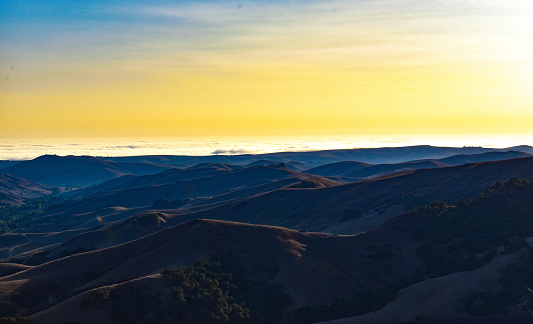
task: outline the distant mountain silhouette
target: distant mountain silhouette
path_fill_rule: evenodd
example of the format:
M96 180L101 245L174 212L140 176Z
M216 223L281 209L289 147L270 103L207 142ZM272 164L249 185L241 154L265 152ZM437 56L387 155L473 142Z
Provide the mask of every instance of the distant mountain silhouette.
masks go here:
M302 171L310 168L308 166L302 162L292 161L284 162L283 162L287 168L297 171ZM268 165L272 165L281 163L280 161L264 160L260 160L249 163L245 166L253 166Z
M17 164L21 162L22 161L16 161L4 160L0 160L0 170L4 168L6 168Z
M334 176L353 181L373 178L397 173L426 168L433 168L451 166L437 161L427 160L429 161L417 161L389 164L379 164L375 165L358 162L353 162L349 161L330 164L307 170L307 173L325 176Z
M82 187L93 185L99 183L128 174L140 175L157 173L170 167L146 163L119 163L111 161L106 161L98 158L85 156L69 156L63 157L52 155L45 155L35 159L21 162L15 165L2 169L2 172L15 176L38 182L55 186Z
M120 162L137 162L161 164L169 164L181 167L186 167L201 163L219 163L241 165L249 164L259 160L276 161L287 163L299 162L312 167L319 166L325 164L346 161L356 161L373 164L398 163L424 159L439 159L461 154L476 154L490 152L503 152L511 150L533 154L533 148L530 146L520 146L502 149L475 147L465 147L461 148L445 147L439 147L424 145L419 146L372 148L350 149L298 152L283 152L253 155L249 154L239 155L182 156L148 156L126 157L107 157L102 159Z
M347 161L328 164L306 170L307 173L331 177L337 177L345 182L351 182L378 177L401 172L426 168L431 168L452 166L470 163L505 160L532 156L528 153L513 151L507 151L505 152L490 152L477 154L457 155L441 159L433 160L419 160L400 163L375 165L354 161Z
M510 151L502 152L490 152L479 154L457 155L442 159L437 161L449 165L458 165L468 163L473 163L490 161L494 161L510 159L526 157L530 157L532 155L527 153L518 151L514 151Z

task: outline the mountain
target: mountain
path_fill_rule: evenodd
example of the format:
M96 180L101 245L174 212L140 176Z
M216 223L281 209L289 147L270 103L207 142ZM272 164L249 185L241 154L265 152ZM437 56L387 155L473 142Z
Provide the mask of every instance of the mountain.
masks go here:
M510 159L526 157L530 157L532 155L527 153L518 151L514 151L510 151L498 152L490 152L478 154L455 155L450 157L437 160L440 162L449 165L457 165L469 163L473 163L490 161L494 161Z
M423 159L438 159L460 154L476 154L490 152L502 152L511 150L533 153L533 149L529 146L523 146L507 149L497 149L474 147L455 148L426 146L414 146L410 147L334 150L307 152L288 152L253 155L221 155L199 156L148 156L126 157L111 157L65 156L45 155L29 161L23 161L2 169L2 172L33 181L55 186L80 188L93 185L126 175L141 175L154 174L173 167L187 168L204 163L215 164L238 165L243 166L256 163L269 163L265 161L276 161L287 163L287 166L296 170L344 161L357 161L373 164L391 164Z
M477 154L489 152L504 152L510 150L533 154L533 147L529 146L519 146L502 149L475 147L452 148L454 147L437 147L425 145L419 146L374 148L347 149L316 151L269 153L267 154L221 155L197 156L147 156L125 157L108 157L102 158L109 161L122 162L137 162L172 165L180 167L187 167L202 163L220 163L238 165L245 165L263 160L270 161L277 161L292 164L296 162L302 163L311 167L319 166L325 164L346 161L358 161L373 164L388 164L405 162L424 159L432 159L432 160L444 158L454 155L467 154Z
M414 246L405 246L386 264L379 264L371 259L358 257L362 253L401 240L402 234L394 230L385 230L387 238L378 237L377 233L368 235L366 240L359 236L335 237L330 234L306 233L273 227L204 220L197 220L192 222L168 229L138 240L111 248L78 254L47 263L0 279L0 298L4 299L10 296L29 296L21 302L28 307L35 323L55 322L60 316L62 321L80 320L80 314L88 311L79 308L80 302L91 294L90 290L99 287L112 288L115 284L128 285L146 284L152 287L164 287L166 281L159 275L165 268L193 265L196 260L209 258L218 255L233 255L246 271L246 279L280 286L292 299L291 309L296 309L310 304L331 303L338 299L355 297L362 289L371 271L387 273L391 281L403 274L414 271L417 265ZM32 292L45 295L38 301L32 302ZM158 294L168 295L171 290L169 285L168 289L160 289ZM399 267L395 270L389 265L394 263Z
M65 197L85 197L96 193L100 193L112 190L116 190L165 184L174 182L207 177L242 169L244 167L222 164L215 164L203 163L185 169L181 168L171 168L155 174L141 176L129 175L122 176L93 186L68 193Z
M530 154L516 151L507 151L503 152L490 152L477 154L459 155L454 155L446 158L433 160L419 160L400 163L386 164L380 164L376 165L354 161L346 161L328 164L306 170L305 173L337 178L344 182L351 182L378 177L401 172L426 168L431 168L453 166L469 163L474 163L492 161L497 161L531 156Z
M210 218L252 223L273 225L305 230L347 234L361 232L383 224L392 217L410 209L428 204L432 201L444 201L451 203L462 197L473 197L483 192L484 188L497 181L505 181L513 177L533 180L533 157L478 163L449 167L415 170L343 185L314 190L283 189L271 192L239 202L235 202L185 215L178 215L179 219ZM349 214L356 209L360 214Z
M7 168L7 167L15 165L21 162L21 161L2 160L0 160L0 169Z
M94 195L66 202L62 205L52 209L31 221L33 231L55 231L85 227L91 227L99 225L101 221L105 223L116 221L132 215L132 210L138 211L166 207L157 207L154 203L161 198L171 201L181 201L180 205L166 208L182 208L189 209L201 206L211 207L247 198L293 185L309 184L316 188L339 185L337 182L320 177L301 173L285 168L282 164L276 165L241 168L231 171L216 172L211 176L168 182L170 176L174 175L179 177L189 173L174 170L150 176L130 179L131 181L122 184L113 190L103 191ZM205 168L194 168L199 174L205 175ZM156 184L164 178L163 184Z
M310 168L309 167L309 166L301 162L293 161L289 161L287 162L283 162L287 168L297 171L303 171ZM277 164L282 163L281 161L263 160L258 160L245 165L249 167L252 166L269 165L273 165Z
M343 234L360 233L385 223L391 218L408 210L442 200L452 203L463 197L474 197L483 192L484 188L497 181L505 181L510 178L517 177L533 180L533 158L517 159L473 164L442 168L416 170L390 176L344 185L333 186L311 189L289 187L310 177L282 167L268 172L279 175L284 174L285 179L258 184L248 183L248 187L234 189L210 198L194 198L174 210L163 210L165 223L159 227L150 227L146 234L156 232L168 226L176 225L190 220L206 218L279 226L295 229ZM112 236L122 243L136 236L125 233L123 227L127 225L105 225L121 221L153 208L151 203L160 198L175 199L180 197L167 195L174 192L168 188L185 188L184 182L195 188L210 184L232 183L216 176L198 179L159 186L139 187L117 191L73 201L48 211L32 220L32 231L54 233L70 229L77 229L62 235L50 234L34 240L33 244L23 245L17 248L13 256L21 254L26 257L40 246L56 245L48 249L53 252L64 241L87 232L93 233L83 238L85 246L90 246L91 235L99 246L106 247L112 243L99 238ZM241 172L252 175L251 171L263 168L276 168L270 166L238 170L219 176L241 178ZM64 246L65 249L74 249L79 246Z
M12 166L2 169L3 173L50 185L64 187L83 187L92 185L125 175L129 174L140 175L151 174L159 172L171 167L167 165L158 165L150 163L139 163L135 162L121 163L103 160L98 158L86 156L67 156L63 157L54 155L45 155L28 161L24 161Z
M6 174L0 174L0 203L5 203L13 205L22 205L25 199L29 199L51 194L54 190L54 187L33 182L25 179L19 178Z
M358 172L363 169L365 169L375 165L367 163L354 161L341 161L343 162L338 162L322 165L318 167L312 168L307 170L308 173L313 174L325 176L339 176L350 177L350 175Z
M414 161L391 164L381 164L375 165L353 161L354 162L348 161L328 164L307 170L307 173L325 176L335 176L344 179L353 181L367 179L384 176L392 174L414 170L428 168L446 167L450 165L435 161L429 160L424 161Z
M268 305L272 309L282 308L278 315L286 322L308 323L345 317L356 316L336 321L342 323L406 322L430 318L439 321L469 320L499 318L502 323L529 313L520 310L529 297L520 293L521 287L532 283L530 274L533 269L533 249L527 245L526 237L533 243L533 184L513 178L503 183L498 182L486 188L483 194L472 200L461 200L454 206L438 203L396 216L384 225L357 235L338 235L291 230L279 227L200 219L175 226L127 243L65 257L33 267L11 267L12 274L0 278L0 299L9 301L20 311L30 316L35 323L68 322L105 323L140 322L146 318L159 322L172 321L175 307L195 307L184 296L195 288L187 282L197 270L206 274L195 277L199 284L221 284L220 293L204 291L211 298L202 302L213 303L227 293L247 301L243 305L257 312L253 304L271 294L277 298L278 306ZM181 272L168 268L189 267ZM239 280L232 286L222 281Z
M533 158L518 159L441 168L417 170L391 176L344 185L311 189L289 187L302 181L299 177L284 179L233 190L211 198L193 199L178 208L158 211L164 221L158 226L150 226L141 230L132 226L127 219L151 209L150 201L157 199L158 191L145 191L142 187L119 191L107 195L91 197L68 203L35 218L32 222L32 231L51 232L36 239L30 244L19 246L12 255L26 258L44 245L50 252L89 246L108 247L118 242L122 243L190 220L205 218L281 226L289 228L343 234L360 233L385 223L391 218L408 210L442 200L452 203L463 197L474 197L483 192L484 188L497 181L505 181L513 176L533 180ZM147 199L143 207L123 207ZM288 175L293 171L281 169ZM66 229L77 229L73 231L62 233ZM74 239L69 243L64 241L68 239Z

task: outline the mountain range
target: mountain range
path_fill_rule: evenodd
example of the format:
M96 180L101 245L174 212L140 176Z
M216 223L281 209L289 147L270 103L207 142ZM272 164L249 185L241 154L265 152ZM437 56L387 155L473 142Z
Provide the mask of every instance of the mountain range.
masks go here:
M44 323L125 323L224 322L309 323L327 321L334 323L432 323L526 323L533 320L526 307L533 299L527 288L533 286L533 200L533 148L525 146L497 150L472 147L448 148L422 146L416 147L297 152L250 155L193 157L181 156L157 156L109 158L45 156L0 168L0 199L4 234L0 235L0 254L5 262L0 265L0 317Z

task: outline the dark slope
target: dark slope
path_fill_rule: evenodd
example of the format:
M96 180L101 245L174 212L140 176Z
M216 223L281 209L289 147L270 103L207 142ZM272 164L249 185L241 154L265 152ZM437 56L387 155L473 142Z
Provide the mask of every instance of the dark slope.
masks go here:
M54 187L47 185L37 183L24 179L15 177L8 174L0 174L0 203L5 203L13 205L22 205L25 199L38 197L51 194Z
M497 181L504 181L512 177L533 178L533 158L520 159L482 163L443 168L418 170L378 179L323 189L285 189L275 190L277 185L283 185L291 179L241 189L211 199L195 200L178 211L165 211L172 214L166 216L167 224L177 224L197 218L210 218L280 226L297 229L335 233L358 233L383 224L392 217L402 213L405 209L427 204L433 201L445 200L451 203L465 196L473 197L482 192L485 187ZM119 201L109 197L100 199L95 197L83 200L55 213L50 213L34 220L33 230L54 231L75 228L87 227L86 231L102 222L107 223L121 220L147 209L148 207L129 209L121 207L110 208L105 205L117 206ZM104 235L122 237L117 239L124 241L133 238L123 231L121 224L96 230ZM355 208L364 212L361 218L344 217L346 208ZM96 244L108 246L106 241L98 238L100 234L93 232ZM49 241L41 240L41 244L47 245L61 243L52 236ZM33 245L22 247L17 251L22 252L39 247ZM83 237L84 246L90 246L91 235ZM75 249L74 245L66 245L60 248ZM132 197L122 193L123 198ZM71 237L82 233L72 233ZM161 230L154 226L153 231ZM259 195L246 198L253 194Z
M12 166L13 166L23 161L18 161L4 160L0 160L0 169L6 168Z
M374 165L353 161L354 162L348 161L325 165L315 168L307 170L307 173L325 176L338 176L344 178L370 179L371 178L402 172L426 168L430 168L445 167L449 165L435 161L428 160L430 161L415 161L391 164L382 164Z
M323 165L318 167L306 170L307 173L331 177L338 177L352 181L372 178L402 172L426 168L431 168L451 166L455 166L468 163L473 163L504 160L516 158L530 157L531 155L527 153L515 151L508 151L504 152L491 152L476 154L456 155L441 159L431 160L418 160L401 163L387 164L381 164L375 165L354 161L347 161Z
M318 187L338 185L338 183L321 177L309 175L290 170L281 165L244 168L233 171L216 174L212 176L163 184L129 188L112 191L69 202L33 220L32 225L33 230L46 231L55 231L83 227L91 227L99 224L96 216L103 217L104 223L119 220L123 212L118 213L109 207L132 208L138 208L149 209L156 200L163 198L170 200L182 199L195 199L186 203L184 207L220 203L225 200L231 200L247 198L247 195L256 195L290 185L308 179L315 181ZM115 215L110 218L106 218L105 210ZM220 195L226 195L210 201L208 200ZM278 181L285 179L294 179L288 182ZM124 211L128 215L132 214Z
M40 291L43 295L35 304L24 307L37 323L57 322L58 318L73 321L99 311L97 307L81 310L79 304L87 295L83 293L98 286L113 290L116 283L133 286L149 283L153 294L166 301L171 289L158 274L165 268L192 265L196 260L231 254L244 269L246 279L277 285L291 296L292 303L286 311L304 322L330 319L377 310L388 304L396 306L350 320L366 323L382 322L385 318L397 322L412 320L421 313L438 320L461 318L470 318L464 303L475 293L497 294L507 289L516 290L523 280L532 281L528 274L533 266L533 257L523 258L524 253L517 254L508 247L504 256L488 252L505 244L508 238L533 236L533 185L520 181L509 181L504 184L495 185L473 201L453 207L436 204L397 216L383 226L357 235L337 236L329 234L301 232L278 227L209 220L195 220L128 243L105 249L78 254L24 270L0 279L0 298L5 300L23 292ZM508 300L496 302L494 311L499 316L518 313L523 302L522 296L518 292L506 294ZM518 281L502 281L508 274L497 269L516 269L516 261L527 272L514 276ZM436 247L438 253L427 254L427 244ZM433 262L437 257L447 262ZM533 248L527 251L533 255Z
M335 237L329 234L303 233L275 227L259 226L217 221L199 220L168 229L138 240L111 248L80 254L50 262L0 279L0 298L6 298L14 292L26 291L54 282L60 286L60 301L92 288L118 283L159 273L167 267L190 265L199 259L208 259L214 255L233 254L245 268L247 278L283 286L293 299L292 309L311 304L330 303L339 298L351 298L367 286L372 275L377 272L392 281L404 274L413 272L418 263L414 244L402 244L409 237L391 229L383 229L378 233L359 236ZM367 257L361 257L362 253L374 253L381 248L389 250L394 243L394 255L386 262L378 262ZM55 302L49 298L30 309L30 313L52 306ZM85 284L78 280L85 273L100 273L98 277ZM36 323L43 322L38 320L45 313L35 317Z
M60 214L50 215L49 219L54 219L55 224L42 225L53 230L58 230L62 228L85 227L85 230L62 232L66 235L46 235L35 240L30 244L22 245L17 248L13 255L15 257L26 257L44 246L49 253L51 258L56 258L63 250L75 250L79 248L93 246L99 248L108 247L130 241L180 223L179 219L175 217L168 218L169 213L175 213L177 210L156 210L161 220L158 224L153 223L141 224L127 217L135 215L146 208L129 209L119 208L107 208L93 213L81 214ZM229 192L209 199L199 199L189 202L180 209L182 213L214 207L236 201L244 201L248 198L300 183L300 178L288 178ZM311 178L322 187L326 186L315 178ZM146 211L141 216L155 213L152 211ZM100 221L104 223L116 222L115 223L99 226ZM239 204L235 209L242 208ZM39 225L33 225L33 230ZM125 220L118 222L115 221L125 219Z
M352 161L344 161L322 165L318 167L306 170L306 172L310 174L314 174L324 176L344 176L349 177L349 175L357 172L363 169L373 166L373 164L366 163L362 162Z
M495 161L511 159L518 158L529 157L532 155L530 154L518 151L508 151L504 152L490 152L479 154L457 155L442 159L437 161L449 165L457 165L469 163L485 162L490 161Z
M482 192L485 187L497 181L504 181L512 177L533 178L533 158L520 159L465 165L454 167L418 170L378 179L323 189L288 189L274 190L292 183L294 178L266 183L235 190L211 199L196 199L177 211L165 211L171 214L166 217L168 224L178 224L196 218L212 218L289 227L295 229L302 229L335 233L358 233L382 224L392 217L402 213L406 209L440 200L452 202L461 197L468 196L472 197ZM107 196L84 199L44 215L35 220L32 226L33 231L54 232L67 229L85 227L87 232L99 224L119 221L150 208L150 206L129 209L122 207L108 207L143 199L147 197L141 189L138 196L132 196L136 189L131 192L123 191ZM43 238L34 245L23 246L16 251L20 253L43 246L61 243L58 236L51 236L47 239ZM97 230L110 236L121 236L120 240L125 241L133 237L124 232L118 223L117 227L106 227ZM345 209L358 209L364 213L360 218L345 217ZM91 236L83 238L84 246L90 246ZM94 238L102 246L108 246L106 242L97 238L99 234ZM61 248L74 249L78 246L70 245ZM73 232L68 238L76 236L80 232ZM60 248L55 246L50 251ZM156 226L153 231L160 230Z
M99 183L128 174L140 175L157 173L171 167L167 165L157 165L149 163L120 163L108 161L93 157L81 156L67 156L63 157L52 155L45 155L35 159L21 162L13 166L2 169L2 172L15 176L46 184L57 186L80 187L88 186Z
M518 159L462 165L452 167L416 170L375 179L334 187L315 190L280 190L249 199L244 202L234 203L179 217L183 219L202 218L211 218L281 226L291 228L338 233L355 233L369 229L384 223L391 217L402 213L406 208L440 200L451 202L463 197L472 197L482 192L485 187L497 181L504 181L513 177L533 179L533 158ZM356 219L342 220L345 208L357 208L363 212L363 217Z
M302 152L287 152L252 155L222 155L200 156L149 156L127 157L115 157L105 158L105 160L131 162L147 162L159 164L172 164L178 166L191 166L200 163L220 163L245 165L260 160L268 160L284 162L288 163L292 161L303 163L312 167L330 163L345 161L357 161L374 164L393 163L397 163L423 159L438 159L460 154L476 154L488 152L505 151L513 150L533 154L533 148L529 146L520 146L504 149L497 149L474 147L455 148L449 147L417 146L411 146L409 147L371 148Z
M463 200L455 206L448 206L438 203L394 218L384 226L412 234L412 239L419 244L417 255L425 262L425 272L431 279L413 285L399 292L396 299L381 310L361 316L335 321L334 323L361 323L402 322L413 320L420 314L439 320L458 318L464 319L442 323L529 323L533 318L528 312L519 313L528 299L533 299L527 292L527 288L533 284L533 248L527 245L533 243L533 184L516 178L503 183L497 183L487 188L484 193L473 200Z
M132 188L158 185L187 180L208 177L241 169L244 167L240 166L236 166L221 164L211 164L205 163L185 169L174 168L150 175L138 176L128 175L113 179L100 184L69 193L68 197L85 197L97 193L101 193L112 190L114 191Z
M380 176L384 176L396 173L409 171L414 170L430 168L435 168L446 167L450 165L448 165L437 161L430 160L428 161L416 161L408 162L393 164L382 164L376 165L366 168L355 174L352 176L359 177L368 178Z
M294 161L287 161L285 162L284 162L287 168L297 171L302 171L308 169L310 167L303 163ZM269 165L273 165L281 163L281 161L263 160L258 160L245 165L249 167L252 166Z

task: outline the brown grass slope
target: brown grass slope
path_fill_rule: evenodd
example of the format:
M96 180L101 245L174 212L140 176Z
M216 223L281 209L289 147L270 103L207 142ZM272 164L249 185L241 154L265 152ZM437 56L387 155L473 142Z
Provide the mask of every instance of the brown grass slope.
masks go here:
M384 223L392 217L402 213L409 202L416 198L428 202L442 200L452 202L465 196L472 197L482 192L485 187L497 181L504 181L512 177L533 178L533 158L471 164L454 167L420 170L368 181L346 185L320 189L280 189L247 198L240 198L238 190L212 199L212 205L209 199L199 201L197 206L191 206L166 216L167 223L175 225L197 218L210 218L280 226L296 229L348 234L361 232ZM137 234L147 235L151 232L132 232L136 235L128 234L128 222L99 228L99 219L107 223L121 220L141 212L146 209L103 208L91 210L90 203L84 213L66 212L43 217L43 228L53 232L71 228L86 227L84 232L70 232L71 236L48 235L30 244L17 248L14 253L23 253L48 246L49 251L72 250L80 246L88 247L92 245L103 247L135 238ZM363 217L356 219L342 220L344 208L358 208L364 212ZM243 197L252 193L255 187L243 189ZM63 243L59 238L66 239L75 238L75 240ZM258 186L264 189L279 182ZM150 227L155 232L162 228ZM114 241L106 237L116 237Z
M247 278L265 281L285 287L293 300L293 308L332 302L340 298L350 298L369 285L372 277L379 273L382 278L396 279L400 276L412 272L420 265L416 253L416 246L411 243L408 235L386 227L360 235L350 236L334 236L330 234L306 233L275 227L208 220L197 220L165 230L132 242L105 249L75 255L44 264L0 279L0 299L9 299L13 293L30 290L52 283L60 286L60 299L65 300L89 289L131 280L158 273L168 267L191 265L198 259L208 259L214 255L234 254L245 268ZM28 310L29 315L57 304L49 299ZM369 256L380 251L388 251L393 255L387 260L378 262ZM84 273L98 273L102 275L87 284L79 281ZM62 307L55 307L59 313Z
M297 172L278 165L276 166L265 166L245 168L231 172L217 174L213 176L181 181L159 185L152 185L144 187L135 187L108 193L104 193L68 203L51 211L32 221L32 225L43 231L57 231L58 229L49 228L47 224L57 224L64 229L68 229L64 225L68 218L111 207L118 207L129 208L144 207L149 208L156 199L165 198L171 200L204 197L212 197L233 191L263 184L273 181L290 178L303 180L312 178L319 180L321 184L334 185L339 184L333 181ZM88 220L81 217L77 222L81 225ZM43 223L47 228L39 228ZM76 221L71 218L69 222ZM252 193L256 194L262 191Z
M423 315L434 320L462 319L462 322L458 320L457 323L477 323L463 308L464 301L467 297L481 292L493 294L502 289L498 281L501 269L518 259L518 255L503 255L496 258L489 263L478 269L471 271L455 273L446 276L424 280L401 290L397 295L395 299L380 310L363 315L324 322L330 324L348 324L355 323L362 324L385 323L404 323L410 321L415 321L416 316ZM487 318L485 323L507 323L506 318L494 319ZM527 321L515 323L529 323L533 318L533 314ZM523 305L518 304L518 310ZM509 314L510 318L515 315Z
M45 249L50 253L49 258L56 258L61 251L72 250L82 247L89 247L104 248L124 243L159 231L182 222L179 218L174 217L168 218L170 212L175 214L175 210L157 210L162 220L159 224L142 224L133 222L135 217L144 215L153 212L149 210L142 212L143 209L122 209L112 214L115 209L108 208L108 214L101 219L107 225L100 225L100 221L95 217L98 213L89 213L85 215L72 215L66 218L63 224L49 226L54 228L85 227L80 229L48 234L25 244L20 245L13 251L12 256L25 258L38 251ZM249 197L272 191L281 188L299 184L301 180L297 178L290 178L270 182L263 184L229 192L209 199L200 199L192 201L181 209L186 210L199 210L224 204L233 201L244 200ZM77 217L83 217L88 220L80 225L71 219ZM325 186L315 176L313 181L321 187ZM330 181L325 184L330 186Z
M484 188L498 181L505 181L510 178L515 177L533 180L533 158L520 158L509 160L468 164L451 167L416 170L365 181L315 190L280 190L239 202L227 204L219 207L179 216L183 219L208 218L281 226L289 228L344 234L356 233L378 226L394 216L402 213L414 199L428 202L443 200L452 203L461 197L472 197L482 192ZM345 208L356 208L364 212L362 218L342 221Z
M67 249L74 250L79 247L95 246L99 248L126 242L155 232L165 228L156 226L138 231L138 226L129 226L129 221L117 223L125 219L150 209L152 201L161 197L159 191L152 197L149 190L138 189L132 190L140 195L131 195L129 190L119 197L126 197L122 200L114 199L118 194L113 194L111 199L105 196L96 196L56 209L32 221L31 231L35 232L39 231L47 234L7 252L12 257L27 257L33 253L45 249L50 252L59 251ZM281 188L299 184L302 180L310 180L319 188L339 184L330 180L320 177L301 174L292 171L288 172L282 168L281 173L292 177L279 180L265 180L212 197L189 200L181 209L186 210L198 210L221 205L229 202L242 200ZM142 197L137 200L148 199L144 207L128 208L116 206L110 207L105 206L119 205L137 197ZM178 222L170 222L175 225L183 222L178 220ZM279 171L273 174L280 175ZM22 233L18 235L26 235Z
M195 220L122 245L67 257L10 275L0 279L0 299L8 299L15 294L45 287L55 287L50 296L46 295L35 305L27 307L26 314L35 314L34 320L44 322L68 312L70 321L85 312L71 309L75 302L79 302L79 295L93 288L112 285L157 275L163 268L191 264L196 260L231 253L246 270L247 278L284 287L293 300L289 311L305 306L329 305L340 299L351 300L363 297L358 293L394 289L398 298L381 310L389 313L369 315L369 321L390 318L397 312L403 312L404 319L411 320L418 311L426 311L437 319L453 319L464 315L460 307L469 294L482 291L493 292L501 288L496 283L501 274L499 268L515 260L519 255L510 255L487 259L483 258L466 266L463 257L457 259L452 251L465 248L465 243L477 240L482 244L466 248L465 253L483 253L504 244L505 240L519 234L529 238L533 232L533 226L529 217L532 210L533 186L517 179L490 187L483 195L464 205L449 207L438 204L399 215L381 227L356 235L338 236L330 234L296 231L278 227L211 220ZM429 243L453 249L444 254L424 255ZM430 277L436 275L439 279L429 279L413 284L415 274L421 281L420 272ZM435 256L448 260L453 267L447 268L449 264L432 262ZM442 311L436 309L439 302L443 302ZM411 286L399 292L406 284Z
M25 179L12 176L8 174L0 174L0 203L5 203L13 205L22 205L25 199L38 197L51 194L54 187L51 186L33 182Z

